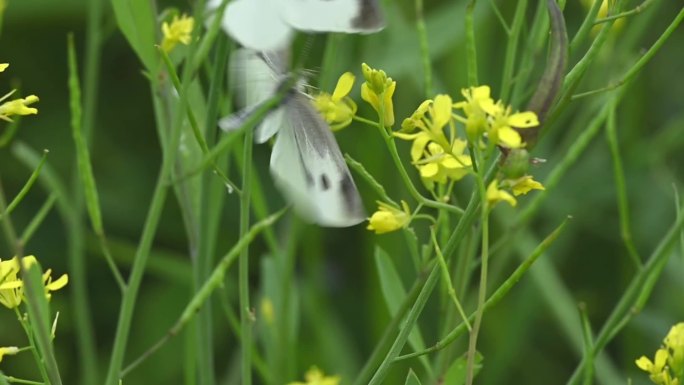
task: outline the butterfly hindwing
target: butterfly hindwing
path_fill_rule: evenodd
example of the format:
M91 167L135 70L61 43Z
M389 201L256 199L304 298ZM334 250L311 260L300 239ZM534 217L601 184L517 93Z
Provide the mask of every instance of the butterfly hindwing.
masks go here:
M334 137L329 128L304 94L298 93L288 98L284 106L286 118L280 129L271 157L271 171L278 185L302 216L310 221L326 226L342 227L357 224L365 219L365 214L359 194Z

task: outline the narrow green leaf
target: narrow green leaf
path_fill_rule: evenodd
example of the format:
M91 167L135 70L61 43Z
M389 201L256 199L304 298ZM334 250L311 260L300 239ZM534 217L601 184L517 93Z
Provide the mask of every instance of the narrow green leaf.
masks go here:
M409 370L405 383L405 385L421 385L421 381L412 369L409 369Z
M24 230L20 238L22 244L26 245L32 236L43 221L49 212L52 208L54 204L57 199L57 193L52 193L44 203L36 214L32 219Z
M49 306L45 294L45 288L43 282L41 269L38 263L34 263L27 270L22 262L21 265L23 279L26 299L26 305L35 341L44 365L51 385L61 385L62 383L52 344Z
M115 16L120 29L147 69L150 70L157 68L157 64L158 58L155 51L156 37L156 26L155 13L153 9L154 2L142 0L113 0L111 1Z
M0 212L0 221L5 215L9 215L18 205L23 199L30 190L33 185L40 174L42 168L45 163L48 152L47 150L43 150L43 155L28 180L17 195L8 205L4 212Z

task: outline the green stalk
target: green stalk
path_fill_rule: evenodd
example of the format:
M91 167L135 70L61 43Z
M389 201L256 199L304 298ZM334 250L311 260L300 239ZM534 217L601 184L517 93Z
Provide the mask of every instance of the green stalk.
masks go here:
M510 31L507 31L508 39L504 61L501 86L500 97L504 101L508 100L513 88L513 76L517 54L520 33L525 19L525 13L527 9L527 0L520 0L517 4L516 10Z
M423 0L415 0L416 24L416 28L418 33L424 76L424 82L425 98L428 99L433 97L432 71L430 56L427 33L424 17L424 13Z
M251 385L252 381L251 363L252 353L252 328L254 320L250 305L249 290L249 251L247 246L242 251L239 258L239 301L241 328L241 357L242 385ZM243 238L248 231L250 218L250 202L252 171L252 166L253 130L246 130L244 137L243 159L242 192L240 199L240 230L239 237Z
M467 63L468 85L471 86L478 86L477 61L477 56L475 40L474 21L474 11L476 3L476 0L470 0L466 7L465 19L466 39L466 57Z
M483 167L481 167L476 176L476 181L480 199L483 202L481 212L481 229L482 233L481 242L481 250L480 283L478 293L478 300L475 321L470 332L469 344L467 353L466 376L466 385L473 385L477 340L483 317L486 297L488 264L489 254L489 215L490 207L487 201ZM478 164L484 165L484 161L480 149L475 146L475 153L478 158ZM470 328L466 321L463 322Z
M4 217L9 216L12 212L24 198L28 193L35 182L38 178L47 158L48 150L43 150L43 154L40 161L31 174L28 180L20 190L12 201L4 208L0 212L0 221L3 221Z
M617 106L614 99L608 113L606 127L606 136L610 149L613 161L613 165L618 208L620 220L620 232L622 239L630 257L636 268L642 267L642 261L634 244L631 232L631 227L628 196L624 173L617 136L616 121L616 110Z

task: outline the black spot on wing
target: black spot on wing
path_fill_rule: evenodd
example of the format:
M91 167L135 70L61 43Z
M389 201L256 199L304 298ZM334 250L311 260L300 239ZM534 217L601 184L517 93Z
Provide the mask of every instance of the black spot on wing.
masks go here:
M320 179L323 191L327 191L330 187L330 182L328 176L325 174L321 174Z
M364 31L368 31L370 32L379 30L384 27L384 22L379 5L377 0L356 0L359 5L359 12L351 22L352 27Z
M359 212L363 210L361 206L360 198L358 194L357 189L351 177L348 172L345 172L341 181L340 182L340 191L344 199L345 204L347 209L351 212L355 213Z

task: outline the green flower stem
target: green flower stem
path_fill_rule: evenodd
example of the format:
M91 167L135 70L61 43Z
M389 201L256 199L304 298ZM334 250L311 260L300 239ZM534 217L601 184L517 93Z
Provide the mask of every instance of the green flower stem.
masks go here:
M540 243L537 247L518 267L494 292L485 302L482 311L486 311L500 302L520 280L529 269L535 262L561 234L568 222L567 217L555 230ZM465 323L461 323L446 336L431 347L423 351L411 353L397 357L395 360L398 361L416 357L438 351L448 346L459 337L468 331ZM468 317L469 320L475 320L477 314L477 310Z
M647 262L637 273L633 278L596 337L592 352L595 357L617 334L643 307L669 258L671 249L677 243L680 233L684 227L684 216L680 216L673 224L652 253ZM580 383L588 359L584 357L567 383L568 385L576 385Z
M41 160L31 174L29 178L19 192L11 202L5 207L0 211L0 222L5 218L3 217L10 215L12 212L24 198L30 190L33 185L39 176L42 169L46 161L47 155L50 152L47 150L43 150L43 154Z
M251 363L252 353L252 329L254 318L250 305L249 290L249 251L247 245L241 252L239 259L239 303L241 327L241 376L243 385L251 385L252 381ZM240 197L240 229L239 236L241 240L247 233L249 227L250 211L250 200L252 172L252 164L253 130L247 130L244 135L242 187L243 194Z
M577 32L573 38L570 44L569 52L574 53L578 49L579 45L583 43L591 31L599 11L604 0L594 0L592 5L590 9Z
M579 308L581 319L583 342L583 355L587 361L587 365L585 365L583 380L583 385L591 385L594 374L594 363L593 346L594 346L592 329L586 309L586 305L584 303L580 303Z
M512 24L511 29L507 31L508 39L503 67L501 92L500 96L501 100L509 100L512 89L513 76L520 34L525 19L525 15L527 8L527 0L520 0L517 4L516 10Z
M186 306L173 327L168 331L166 335L124 369L121 374L127 374L155 352L167 342L172 337L178 334L193 318L197 312L209 298L215 289L220 288L223 284L225 274L235 261L261 231L271 226L284 214L287 209L283 209L252 226L238 241L221 259L207 280L197 292Z
M403 348L419 316L438 280L440 269L437 263L432 268L430 273L413 305L407 315L393 344L368 384L369 385L381 384L394 360L399 354Z
M470 0L466 7L465 19L466 39L466 54L467 66L468 86L474 86L478 85L477 60L477 56L475 40L474 23L474 11L476 3L476 0Z
M466 325L470 331L470 335L467 354L466 375L466 385L472 385L474 377L474 372L476 353L477 340L484 312L484 308L486 299L488 264L489 254L489 221L490 207L487 201L485 181L484 168L482 166L476 175L476 182L480 199L483 202L481 212L481 252L480 283L478 293L478 300L475 321L471 330L467 322ZM480 149L475 146L475 154L479 164L484 166L484 161Z
M425 97L428 99L433 96L432 71L428 41L427 32L424 17L424 13L423 0L415 0L416 24L416 28L418 33L424 76L424 81Z
M18 242L18 238L13 224L10 216L6 216L2 223L3 231L11 252L16 256L23 256L23 249L22 245ZM6 200L4 191L2 187L2 183L0 181L0 210L5 210L7 206L6 204Z
M612 90L622 86L628 83L635 78L647 63L651 60L681 23L684 18L684 7L676 16L667 28L645 54L643 54L640 58L625 74L618 82L600 89L576 94L571 97L572 100L598 93Z
M628 11L626 11L602 18L594 21L595 25L622 18L638 14L646 10L655 0L645 0L634 8Z
M40 384L50 384L49 378L46 369L45 365L43 365L42 360L39 353L39 350L35 342L34 334L32 332L30 323L23 315L18 308L14 308L15 314L26 335L29 342L30 350L33 356L35 363L39 370L44 382Z
M215 45L215 41L221 31L221 23L226 6L231 1L223 0L220 5L213 14L213 19L211 24L202 38L197 47L196 52L192 57L192 73L196 73L202 66L212 49ZM204 4L207 2L200 1L201 4L196 4L195 21L197 25L199 20L206 20L203 14L205 9ZM196 25L194 29L199 29Z
M45 218L54 205L57 199L57 193L52 193L44 203L36 214L31 220L22 233L19 239L20 244L25 245L27 244L37 229L42 223Z
M616 124L616 113L617 103L613 99L608 113L606 125L606 136L610 149L613 160L613 165L620 222L620 233L629 255L636 268L642 267L642 260L634 244L631 232L631 226L628 197L621 157L618 142Z
M449 270L436 238L434 231L432 231L431 234L433 244L438 258L438 262L440 266L442 272L442 276L444 280L447 285L448 290L448 294L452 299L468 330L471 331L472 329L459 300L458 299L451 279Z

